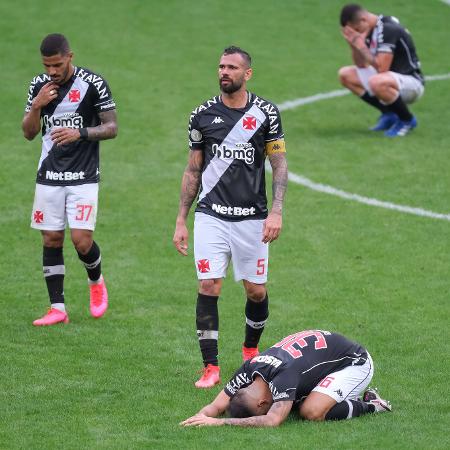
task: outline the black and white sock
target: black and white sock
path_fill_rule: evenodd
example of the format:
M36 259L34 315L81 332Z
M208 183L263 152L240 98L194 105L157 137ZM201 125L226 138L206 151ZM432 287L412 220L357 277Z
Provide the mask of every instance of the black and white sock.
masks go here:
M82 261L86 269L88 276L89 280L95 283L99 281L101 276L101 255L100 250L98 246L94 240L90 250L84 255L79 252L77 252L80 260Z
M268 295L266 292L266 297L260 302L255 302L247 298L245 310L246 321L244 346L248 348L255 348L257 347L261 336L264 330L265 325L269 315L268 300Z
M63 254L63 247L56 248L43 246L43 272L47 287L50 301L52 307L65 312L64 297L64 282L65 270Z
M218 331L219 327L218 306L218 296L210 296L198 293L196 312L196 318L197 334L202 355L203 361L205 367L209 364L218 365Z
M338 403L330 409L325 417L325 420L340 420L349 419L363 415L369 413L375 413L375 406L364 402L359 400L345 400L339 403Z

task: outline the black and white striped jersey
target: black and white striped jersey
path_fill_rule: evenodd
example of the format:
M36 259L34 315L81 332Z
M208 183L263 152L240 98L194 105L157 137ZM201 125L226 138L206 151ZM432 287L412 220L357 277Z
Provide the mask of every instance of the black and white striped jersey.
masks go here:
M418 58L413 40L409 31L402 26L396 17L379 15L377 23L371 34L366 37L366 44L374 56L378 53L393 53L393 59L390 70L394 72L406 75L412 75L424 84L424 78L421 69L420 62Z
M41 109L42 129L42 151L38 166L36 182L40 184L51 185L73 185L99 182L99 141L80 140L70 144L57 146L53 144L50 135L53 127L84 128L100 125L99 113L115 109L115 104L108 84L102 77L85 68L75 67L74 73L68 81L59 87L57 98ZM25 111L30 112L33 99L34 99L44 85L51 81L46 73L35 76L31 82Z
M267 215L267 205L264 162L267 154L285 152L284 137L279 110L274 104L249 92L247 104L244 108L236 109L226 107L219 96L215 96L196 108L191 115L189 125L189 146L192 151L203 151L204 162L196 211L215 216L225 220L236 221L251 219L264 219Z
M245 362L235 373L223 390L228 396L233 397L239 389L244 388L251 384L257 375L261 376L269 386L274 401L297 401L306 396L327 376L348 366L365 364L368 357L367 351L359 344L350 340L339 334L321 330L306 330L288 336L259 355Z

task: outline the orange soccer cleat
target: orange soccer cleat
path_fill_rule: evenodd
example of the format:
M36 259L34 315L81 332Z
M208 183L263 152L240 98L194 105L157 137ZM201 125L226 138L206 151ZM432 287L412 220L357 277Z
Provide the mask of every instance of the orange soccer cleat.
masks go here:
M198 388L210 388L221 382L220 381L220 368L221 367L209 364L203 369L203 373L201 377L194 385Z
M89 282L90 294L90 310L91 314L94 318L98 318L102 316L106 311L108 307L108 294L103 276L99 281L95 283Z
M259 355L259 352L258 347L252 348L248 348L244 346L242 348L242 354L243 360L244 362L255 357Z
M69 322L68 314L55 308L50 308L46 314L42 317L34 321L33 320L33 325L38 326L45 326L57 324L62 322L66 324Z

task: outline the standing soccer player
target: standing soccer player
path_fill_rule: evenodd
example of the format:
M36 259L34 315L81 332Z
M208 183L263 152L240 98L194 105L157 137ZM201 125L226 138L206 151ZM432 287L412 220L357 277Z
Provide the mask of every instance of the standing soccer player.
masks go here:
M339 71L339 77L342 84L368 104L378 109L381 113L377 123L371 130L376 131L384 131L385 136L392 137L399 137L404 136L417 126L417 121L410 111L407 105L413 103L421 97L424 91L424 79L414 43L408 30L401 25L397 18L391 16L377 15L368 11L358 4L348 4L342 8L340 19L343 35L351 49L354 66L343 67Z
M41 42L40 51L46 72L33 78L30 87L22 127L24 136L31 141L42 129L42 150L37 172L35 196L30 226L41 231L43 239L43 271L50 299L51 307L45 315L32 323L37 326L48 325L69 321L65 306L63 285L65 273L63 250L65 228L68 221L72 241L80 259L86 268L90 292L90 310L93 317L102 317L108 306L108 294L101 270L101 255L99 247L93 239L98 206L99 160L99 141L117 137L117 127L115 105L107 82L100 76L84 68L77 67L72 64L73 55L66 37L60 34L50 34Z
M282 225L282 207L288 179L284 137L279 112L275 105L247 91L246 86L252 75L251 58L247 52L237 47L229 47L224 50L220 60L218 71L221 94L210 99L195 109L191 114L189 128L189 159L182 180L179 209L173 241L179 253L187 256L188 242L188 233L186 221L192 203L198 194L194 228L194 253L199 283L196 312L197 332L204 365L203 375L195 384L197 388L209 388L220 382L220 370L218 362L218 333L219 327L218 300L230 258L233 264L235 281L242 280L247 299L245 309L246 320L244 341L242 351L244 361L258 355L258 343L269 314L266 285L268 266L268 244L278 238ZM272 196L272 209L268 212L265 182L265 160L267 156L273 171Z

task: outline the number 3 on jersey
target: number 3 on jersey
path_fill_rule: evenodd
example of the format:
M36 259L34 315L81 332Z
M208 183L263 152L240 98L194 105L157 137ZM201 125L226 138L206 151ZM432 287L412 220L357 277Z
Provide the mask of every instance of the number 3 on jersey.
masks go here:
M305 338L311 337L315 337L314 346L316 350L327 348L327 344L324 335L320 331L314 330L308 330L291 335L285 338L282 341L272 346L276 348L282 347L281 348L286 351L294 358L299 358L303 356L303 354L300 349L305 347L309 345Z

